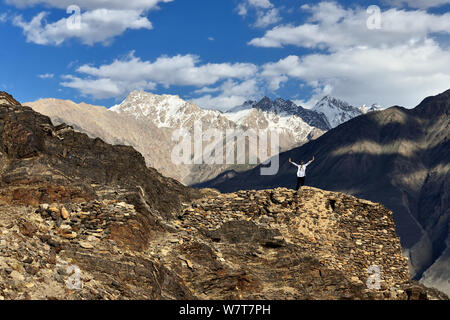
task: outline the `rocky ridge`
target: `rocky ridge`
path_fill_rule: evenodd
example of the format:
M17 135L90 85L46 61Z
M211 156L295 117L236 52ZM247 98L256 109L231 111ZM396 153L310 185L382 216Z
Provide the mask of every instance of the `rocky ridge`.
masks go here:
M406 261L401 255L400 245L394 231L392 213L380 205L342 194L306 187L300 196L288 189L237 192L232 194L220 194L212 190L202 190L201 198L185 204L175 218L168 220L165 230L150 230L151 238L144 242L132 231L140 229L133 221L139 213L134 205L116 200L96 200L74 204L42 204L36 208L25 206L1 206L0 234L0 299L289 299L446 299L446 295L409 280ZM367 284L371 275L367 268L374 265L381 268L380 288L368 289Z
M257 191L241 191L229 194L213 193L209 196L195 201L186 209L181 217L183 225L195 226L195 220L198 224L198 230L214 241L235 244L255 242L261 246L272 249L283 248L288 251L305 253L318 260L321 265L332 270L338 270L357 283L367 282L367 268L375 264L385 271L381 285L386 289L409 280L407 260L402 257L400 243L395 233L395 227L392 217L392 213L381 205L342 194L306 187L300 195L289 189L280 189Z

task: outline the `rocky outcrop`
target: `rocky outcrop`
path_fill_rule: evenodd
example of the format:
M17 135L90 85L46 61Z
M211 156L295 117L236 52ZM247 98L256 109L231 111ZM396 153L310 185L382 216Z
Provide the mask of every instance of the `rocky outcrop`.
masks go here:
M6 105L13 106L20 105L20 103L16 100L9 94L7 92L1 91L0 94L0 105Z
M118 200L98 200L67 204L42 204L36 208L28 206L1 206L0 227L0 299L284 299L447 299L445 295L408 280L407 262L401 255L399 240L395 235L391 212L380 205L341 194L307 187L300 196L290 190L282 189L221 194L211 190L203 190L199 199L186 203L175 219L166 221L165 229L149 227L149 238L142 234L136 218L139 214L138 207ZM371 271L380 269L379 286Z
M38 210L27 207L1 207L0 228L3 232L0 238L0 299L160 299L190 299L194 298L178 276L166 268L163 264L140 253L142 248L146 246L147 238L139 232L140 226L136 225L136 212L133 206L115 201L94 201L87 203L67 206L68 217L62 218L60 205L42 205Z
M161 176L156 170L147 168L143 157L131 147L109 145L99 139L92 139L63 124L54 127L49 118L17 103L8 96L1 95L1 100L9 102L0 104L0 203L2 214L0 218L0 261L2 272L0 284L0 298L11 299L67 298L104 299L114 298L107 289L116 286L135 284L136 288L124 287L125 293L119 296L123 298L172 299L193 297L183 285L178 276L156 261L144 256L136 257L133 252L144 252L151 237L167 228L167 222L174 218L181 207L181 202L195 198L196 192L171 179ZM83 294L68 295L66 283L62 280L69 265L75 264L83 270L83 280L92 279ZM100 292L96 281L106 281ZM165 283L171 283L171 288L161 285ZM120 251L121 246L126 249L126 254Z
M36 190L27 201L49 201L53 193L50 186L63 187L64 192L55 193L63 200L72 200L77 193L81 198L95 197L99 189L106 185L123 188L137 195L141 194L151 208L165 212L169 212L177 207L180 199L186 198L191 191L174 180L162 177L156 170L147 168L144 158L130 146L110 145L98 138L93 139L84 134L76 132L69 126L62 124L55 127L47 117L35 112L31 108L18 105L13 106L1 105L0 110L0 156L2 157L1 184L5 193L20 193L20 188L24 187L28 190L35 186ZM163 193L167 197L159 197ZM26 200L21 198L21 203Z
M305 259L317 260L318 273L321 268L341 272L347 280L362 284L368 280L368 268L376 266L383 270L381 284L385 290L409 280L407 260L402 257L400 243L395 233L395 227L391 212L380 205L342 194L322 191L314 188L305 188L300 196L289 189L280 189L260 191L241 191L236 193L221 195L212 195L195 202L190 208L186 209L181 221L189 221L190 226L197 221L197 229L208 237L214 242L221 243L224 249L231 244L241 246L248 244L262 249L267 254L271 253L277 256L277 260L281 261L285 260L288 265L293 263L294 257ZM264 265L262 260L259 268ZM203 216L207 219L198 219Z

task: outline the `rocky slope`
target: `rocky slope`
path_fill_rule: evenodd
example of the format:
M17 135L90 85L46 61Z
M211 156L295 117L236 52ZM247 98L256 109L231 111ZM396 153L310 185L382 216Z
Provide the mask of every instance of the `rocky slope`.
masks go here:
M450 111L450 90L437 96L425 99L419 106L411 110L399 107L393 107L386 110L367 114L351 120L328 132L318 139L303 146L281 154L279 174L273 176L261 177L259 167L241 174L231 174L229 178L224 178L227 174L200 186L214 187L227 192L243 189L260 189L278 186L294 187L295 183L295 168L287 162L289 158L308 161L315 154L316 160L308 170L308 183L321 188L349 193L359 197L382 203L394 212L397 228L405 253L410 259L411 273L428 284L449 292L450 270L448 266L449 219L450 213L449 193L450 175L449 115Z
M0 202L34 205L44 202L91 200L101 194L105 197L134 199L151 212L155 211L166 215L180 206L180 201L187 199L191 196L192 190L185 187L175 180L166 178L153 169L147 167L141 154L129 146L115 146L107 144L98 138L92 139L85 134L75 132L72 128L65 125L54 126L49 118L34 111L30 108L15 104L2 104L0 110L0 164Z
M170 160L170 156L173 145L171 141L171 131L167 129L157 127L149 121L139 120L125 114L120 114L110 111L104 107L91 105L83 103L77 104L69 100L49 99L43 99L38 101L24 104L31 107L36 111L49 117L55 125L66 123L72 126L75 130L86 133L91 138L100 138L110 144L116 144L132 146L143 155L149 167L155 168L163 174L182 181L182 178L188 175L190 171L189 167L176 165Z
M168 220L164 229L150 228L151 235L146 243L131 233L137 228L133 220L141 213L134 205L114 200L94 200L89 202L42 205L38 208L2 205L0 251L0 299L276 299L449 299L444 294L410 281L406 261L402 255L390 212L378 205L339 194L310 188L305 191L300 201L291 190L281 189L262 192L244 192L222 195L209 191L203 191L204 196L181 209L176 219ZM367 283L377 284L370 279L372 265L380 268L380 288L368 289Z
M410 281L406 261L402 256L391 212L380 205L342 194L307 187L300 196L290 190L244 191L225 195L211 190L193 190L146 167L144 158L131 147L109 145L98 139L93 139L64 125L54 126L49 118L8 100L0 92L0 154L2 166L0 174L0 299L447 299L445 295ZM366 269L372 266L380 267L380 288L366 285L371 275Z

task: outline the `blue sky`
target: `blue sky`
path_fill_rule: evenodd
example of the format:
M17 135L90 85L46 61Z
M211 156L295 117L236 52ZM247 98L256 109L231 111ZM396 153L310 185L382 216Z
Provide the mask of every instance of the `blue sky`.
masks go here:
M330 94L356 105L379 103L387 107L392 105L415 106L426 96L436 94L450 88L450 58L449 39L450 27L449 0L394 0L372 1L340 1L248 0L127 0L0 0L0 36L4 42L0 54L3 64L0 76L0 90L8 91L22 102L51 97L108 106L118 103L131 91L141 89L159 94L177 94L204 107L226 109L250 99L258 99L264 96L287 98L309 108L324 95ZM80 8L79 24L72 12L65 12L71 4ZM368 10L373 5L378 6L380 12Z

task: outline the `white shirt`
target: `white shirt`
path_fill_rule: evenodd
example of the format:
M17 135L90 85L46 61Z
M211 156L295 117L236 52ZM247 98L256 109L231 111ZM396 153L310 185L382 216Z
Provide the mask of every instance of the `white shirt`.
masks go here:
M305 177L306 175L306 170L307 166L312 162L306 163L308 164L299 165L293 162L292 163L292 164L298 167L297 176L298 177Z

